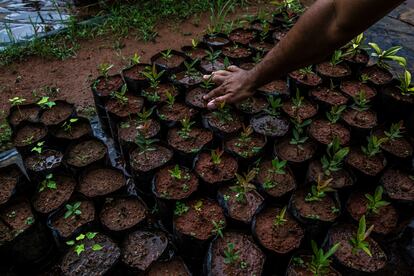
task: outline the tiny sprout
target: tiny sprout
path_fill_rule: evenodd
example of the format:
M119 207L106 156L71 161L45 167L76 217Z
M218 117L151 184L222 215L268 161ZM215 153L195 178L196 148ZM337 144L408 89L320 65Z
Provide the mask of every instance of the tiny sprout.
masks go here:
M338 171L341 169L344 158L348 155L349 151L349 147L347 147L341 148L339 138L335 136L331 143L327 146L327 151L325 155L321 158L321 162L323 170L325 175L329 176L333 172Z
M252 59L255 64L257 64L261 62L263 58L263 53L261 52L257 52L256 54Z
M87 249L84 243L81 242L85 240L85 238L91 240L95 238L95 236L99 233L95 232L89 232L85 234L81 234L76 237L75 240L70 240L65 243L70 246L74 246L74 251L78 256ZM95 243L89 248L93 251L99 251L103 249L103 246L97 243Z
M180 216L186 213L191 209L183 203L179 201L177 201L175 206L174 215L179 216Z
M228 104L227 106L225 101L223 101L218 104L218 108L212 113L220 122L228 122L233 121L233 118L231 113L231 109L229 105Z
M213 227L212 233L213 233L217 236L221 236L219 237L223 238L223 230L225 226L225 222L222 220L221 220L218 222L217 223L214 219L212 222L214 229Z
M34 146L31 150L31 152L35 152L39 154L41 154L43 151L43 147L45 143L44 141L40 141L42 142L38 142L35 147Z
M53 174L47 174L45 178L40 184L39 192L41 192L45 190L47 188L55 190L57 189L57 184L54 178Z
M385 143L388 139L384 137L379 139L374 135L372 135L368 137L367 138L368 143L366 147L364 146L361 147L363 153L369 157L372 157L376 155L381 152L381 147L380 149L381 144Z
M305 200L307 202L319 201L326 196L327 193L335 191L334 189L330 187L330 183L331 183L333 179L332 178L324 180L322 179L321 175L318 175L317 185L312 185L311 190L311 192L306 195Z
M18 108L18 106L23 104L23 103L27 100L23 98L16 96L18 97L14 97L10 99L9 100L9 101L12 107L13 106L17 106Z
M277 227L283 225L286 221L287 223L287 219L285 218L287 209L286 205L276 216L276 217L273 222L273 226Z
M129 100L127 96L126 95L127 89L127 85L125 84L123 84L120 91L115 91L111 93L111 97L115 99L118 103L122 105L126 105L127 104Z
M305 67L298 70L301 75L315 74L314 73L312 67L312 65Z
M182 126L178 133L180 137L186 140L190 138L190 134L192 129L190 128L196 123L189 120L191 119L185 118L181 120L181 124Z
M211 76L207 79L203 79L202 85L201 83L200 86L201 87L205 89L210 90L214 85L213 81L212 83L212 78Z
M300 95L300 91L297 87L295 97L292 98L292 102L295 109L296 107L296 109L301 107L304 101L304 97Z
M175 99L176 100L174 95L169 92L166 92L166 96L167 98L166 100L169 107L170 108L172 108L175 103Z
M159 140L155 139L151 139L145 138L146 137L139 132L138 133L136 137L135 142L140 150L140 155L145 153L148 152L156 150L156 148L152 146Z
M246 195L247 193L256 189L255 185L252 182L256 176L258 171L255 169L253 169L243 175L236 173L236 178L237 180L236 185L230 187L230 191L231 190L236 193L235 197L237 202L244 203L246 202Z
M30 216L26 218L25 223L27 225L32 225L35 221L35 219L31 216Z
M368 110L371 107L368 105L370 101L367 99L366 94L364 90L361 90L354 98L353 96L354 103L352 106L355 110L362 111Z
M371 78L366 74L361 74L360 79L361 82L363 83L367 83L367 81Z
M152 114L154 109L155 108L151 108L147 110L145 107L144 107L141 112L137 113L138 118L138 122L140 123L147 122Z
M227 243L227 247L228 248L224 249L224 263L227 264L233 264L237 262L240 258L239 252L235 250L235 247L233 243Z
M182 172L179 166L180 165L175 165L175 167L171 170L169 170L170 176L175 179L180 180L183 178Z
M38 105L43 109L51 108L57 104L53 101L51 101L50 102L49 97L43 97L37 102L37 106Z
M369 247L369 243L365 240L368 238L374 227L374 225L372 225L367 231L366 228L366 222L365 215L363 215L359 221L359 224L358 229L356 235L352 238L349 241L353 248L352 251L353 254L356 254L357 251L362 250L369 256L372 257L372 254Z
M326 116L330 123L333 124L337 123L340 118L341 115L346 108L345 104L340 106L332 106L330 111L326 113Z
M284 175L282 174L286 174L285 167L286 169L287 161L285 160L279 160L277 156L276 158L271 161L272 167L269 171L272 173Z
M196 39L192 39L191 44L192 42L192 46L193 48L197 48L199 44L199 41Z
M269 106L270 107L264 110L267 114L268 114L272 116L278 116L280 113L280 109L282 106L282 99L274 96L268 96L267 101L268 99Z
M340 243L335 244L325 253L322 248L318 248L316 242L312 240L311 243L313 254L311 261L308 265L309 270L316 276L323 275L325 275L329 267L331 262L329 259L339 248L340 247Z
M157 88L163 75L164 75L165 71L163 70L160 72L158 72L156 67L154 63L152 67L148 66L146 67L142 73L145 77L149 80L151 88Z
M131 64L134 65L139 64L141 59L140 55L139 55L136 53L133 54L135 55L131 57Z
M224 152L223 150L217 149L216 150L212 150L211 153L211 160L213 164L217 166L217 165L221 164L222 159L221 158Z
M251 126L245 127L243 124L243 131L240 133L240 137L238 139L239 142L244 144L250 142L251 140L251 135L253 134L253 130Z
M299 146L300 148L302 144L304 144L308 139L309 138L305 135L303 135L304 133L304 128L309 125L311 124L311 119L308 119L302 122L303 121L297 120L293 120L292 118L292 124L293 122L294 126L292 133L293 136L290 141L290 144Z
M65 121L62 125L63 130L66 132L67 132L71 133L74 122L75 124L78 120L78 118L72 118L67 121Z
M331 59L330 63L334 66L338 65L339 64L343 61L343 56L344 56L341 50L336 50L333 54L331 58Z
M367 212L369 213L374 212L372 213L378 214L380 208L386 206L390 204L391 203L383 200L382 201L383 190L382 186L378 186L375 191L374 194L375 195L365 194L366 199L368 200L367 207Z
M390 128L389 131L384 131L384 133L388 139L393 140L397 139L402 137L402 133L404 133L404 129L405 129L403 125L403 121L399 121L398 123L393 123Z
M172 58L173 54L172 53L172 49L167 49L169 50L164 50L166 51L161 52L161 54L164 59L168 59Z
M203 202L202 200L198 200L193 206L194 210L198 211L196 212L201 212L203 206Z
M104 76L105 79L109 78L108 77L108 73L111 68L113 68L114 65L113 64L103 63L98 65L98 70L100 74L100 75Z
M72 206L71 204L67 204L65 205L66 211L64 215L65 220L66 219L72 216L76 217L77 216L81 215L81 210L79 209L81 205L81 202L77 201L79 202L75 202Z

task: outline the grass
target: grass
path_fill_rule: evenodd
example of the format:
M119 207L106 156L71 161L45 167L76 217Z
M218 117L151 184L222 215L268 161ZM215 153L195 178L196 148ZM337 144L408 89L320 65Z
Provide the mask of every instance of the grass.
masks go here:
M83 39L90 39L98 36L111 35L115 35L115 40L129 36L135 36L137 40L150 41L154 40L157 35L156 26L158 22L162 22L166 19L172 19L178 22L188 18L193 15L208 11L213 3L221 0L190 0L186 1L176 0L159 0L156 5L152 0L142 0L139 4L133 5L118 3L111 6L105 6L100 15L106 15L101 23L87 26L78 24L73 17L68 21L66 31L54 36L44 38L36 37L31 41L26 44L13 44L0 52L0 67L15 61L21 60L28 56L50 57L60 59L64 59L75 56L77 51L80 47L79 42ZM246 5L245 1L237 4L236 1L229 0L234 5Z

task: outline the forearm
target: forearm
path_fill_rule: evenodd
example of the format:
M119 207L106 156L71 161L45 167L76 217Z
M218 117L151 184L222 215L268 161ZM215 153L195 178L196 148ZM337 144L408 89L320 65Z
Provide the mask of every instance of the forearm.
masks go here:
M266 58L248 73L252 84L252 88L257 88L271 81L292 71L321 61L329 54L339 47L343 45L377 21L398 5L404 0L320 0L313 4L309 9L299 20L289 32L265 57Z

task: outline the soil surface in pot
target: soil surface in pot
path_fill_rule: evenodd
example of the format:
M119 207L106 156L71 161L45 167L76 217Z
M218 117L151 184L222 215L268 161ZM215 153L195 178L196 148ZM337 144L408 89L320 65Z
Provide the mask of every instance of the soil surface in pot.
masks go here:
M242 47L231 45L233 46L229 46L223 47L222 52L223 55L228 57L232 59L248 58L252 54L250 49Z
M0 210L0 245L2 245L6 242L11 241L20 234L26 230L33 224L35 220L29 203L25 201L19 201L2 207Z
M0 169L0 205L6 203L11 197L15 191L17 185L21 174L18 169L13 168L11 169L6 167Z
M145 81L146 79L146 77L141 73L149 66L146 64L137 64L133 66L124 70L123 71L122 73L125 78L128 78L134 80L141 81Z
M72 247L64 256L60 265L60 267L64 275L72 276L85 275L105 275L116 263L121 255L119 247L107 236L98 233L93 239L85 239L83 242L85 249L79 256ZM95 244L99 244L102 248L101 250L92 250L92 248Z
M208 275L222 275L243 276L260 275L262 274L265 256L258 246L254 243L250 237L242 233L226 232L223 238L217 239L213 241L208 252L210 259L207 263L207 268L210 274ZM225 261L225 256L224 251L229 249L229 244L235 245L233 251L240 257L233 263L229 263Z
M188 46L188 48L183 47L183 52L188 56L194 60L196 59L200 60L206 57L207 56L206 49L202 48L195 48L192 46Z
M348 101L348 98L344 96L341 92L335 89L331 89L326 87L319 87L315 88L310 91L310 95L317 101L323 104L330 106L335 106L346 105Z
M13 110L9 116L9 123L12 125L16 126L22 122L25 121L33 122L37 122L40 110L40 107L36 105L20 105Z
M260 243L263 246L267 249L280 254L285 254L299 247L304 236L304 231L298 222L286 211L284 218L285 220L281 225L276 225L274 224L276 217L280 214L281 210L280 208L267 208L260 212L255 218L254 228L252 229Z
M268 103L265 98L257 97L251 97L239 103L236 103L236 107L241 111L248 114L256 114L262 111L268 107Z
M322 82L322 78L320 77L315 73L303 73L299 71L301 70L297 70L290 73L289 72L289 77L291 78L297 83L301 85L303 85L307 87L315 87L321 84Z
M262 205L264 201L264 199L257 191L253 190L245 193L241 200L240 200L235 196L240 194L232 190L232 186L227 186L219 189L217 197L228 215L229 216L234 219L248 224L252 221L253 217Z
M322 181L326 180L331 179L330 186L335 189L339 189L351 186L353 185L353 178L348 171L344 169L340 169L337 171L332 171L329 176L324 173L322 165L319 160L312 160L309 164L307 175L307 182L316 182L321 175Z
M256 177L256 180L266 193L273 197L277 198L282 196L292 191L296 188L296 181L293 174L289 168L285 168L285 174L279 174L274 171L272 164L270 160L261 162L259 167L259 171Z
M163 276L161 275L170 276L191 276L191 274L188 269L184 262L180 259L181 258L176 257L172 259L173 260L162 262L157 262L152 265L149 270L145 275L146 276Z
M97 168L86 171L82 176L78 185L77 190L84 195L91 198L94 197L106 195L116 191L126 185L126 182L123 174L121 171L109 168Z
M366 224L370 226L374 224L373 232L381 234L389 234L397 226L398 218L398 214L396 209L391 205L383 206L378 209L378 213L368 212L368 200L365 195L365 193L359 192L354 192L349 198L347 202L346 207L348 212L355 221L359 221L364 214L366 217Z
M386 170L382 176L381 181L383 186L386 193L391 199L396 200L408 201L410 202L414 201L414 175L410 175L407 173L399 169L390 168Z
M77 229L88 223L92 222L95 218L95 208L93 202L89 201L79 201L80 203L79 210L82 212L78 215L73 214L67 218L64 217L65 213L68 209L64 209L55 216L57 217L52 218L51 225L55 231L57 231L60 236L65 239L70 237L71 235L75 233ZM70 205L73 205L77 202L71 202Z
M402 158L408 158L413 155L413 146L409 143L407 139L403 137L398 137L400 138L389 139L380 145L381 149L397 157ZM378 132L377 133L379 138L385 138L386 136L384 132L385 131L380 131Z
M130 154L131 166L135 171L142 172L148 172L154 169L162 166L168 162L173 156L173 152L167 148L159 145L153 145L154 150L150 151L141 152L139 148L133 150Z
M414 105L414 97L410 95L403 95L398 87L394 86L385 86L381 91L381 93L385 96L391 97L392 99L396 101L400 104L405 105L410 105L410 107L408 108L412 109L412 105Z
M370 81L376 85L382 85L387 84L391 82L393 78L393 75L387 70L381 68L375 65L374 66L364 67L366 68L362 69L361 74L366 75Z
M230 42L228 38L223 36L212 34L214 35L208 35L204 36L204 39L206 43L212 46L221 47L229 43Z
M189 169L184 167L180 167L180 178L174 177L171 175L171 171L173 171L175 166L171 165L165 167L161 169L155 174L154 191L157 197L166 199L179 200L189 197L193 193L197 190L198 186L198 179Z
M318 119L320 120L315 120L309 125L308 130L309 135L315 140L322 144L327 145L331 143L336 136L339 140L340 144L343 146L349 144L351 138L351 134L349 130L344 126L338 123L332 123L327 120L323 119Z
M282 106L282 110L290 117L294 119L298 118L302 121L306 121L305 120L313 117L317 114L318 110L318 106L306 100L305 99L301 105L297 107L294 105L292 100L289 100L284 102Z
M202 180L210 184L218 183L226 181L233 179L238 169L238 163L236 159L225 153L221 157L221 163L216 165L212 162L210 153L201 153L196 160L194 170L199 175Z
M56 105L48 109L47 109L41 114L40 121L44 124L48 126L53 125L57 125L67 120L74 112L74 106L64 101L55 101Z
M266 145L266 141L265 137L262 136L257 134L252 134L247 140L241 139L243 138L237 137L233 138L225 142L225 147L228 151L233 153L240 157L245 158L250 158L258 155Z
M355 149L351 149L345 160L345 162L353 168L367 175L371 176L375 176L379 174L386 166L386 160L382 152L374 156L370 157L366 155L358 148L353 148Z
M208 101L203 99L203 96L207 94L210 91L206 89L201 87L197 87L187 92L185 98L185 102L191 106L202 109L206 108Z
M340 215L340 211L336 211L340 208L332 197L328 194L319 201L306 201L305 199L311 188L309 184L308 186L300 189L295 192L292 197L290 202L292 209L293 214L294 214L300 218L313 219L325 222L333 222Z
M316 71L323 76L329 77L332 78L340 78L349 76L352 72L349 67L344 63L339 63L341 64L334 65L329 62L322 62L324 63L317 64L316 67Z
M263 115L265 116L253 117L250 121L251 125L255 132L261 134L265 136L274 137L280 137L285 136L289 129L289 122L285 119L281 117L277 117L269 115Z
M220 118L219 111L212 111L214 112L207 113L204 117L204 118L207 122L209 126L226 134L230 134L235 132L241 129L242 127L242 119L239 115L234 112L229 111L231 112L225 117L229 117L225 119Z
M123 263L124 263L130 267L138 269L144 271L148 269L152 263L156 261L163 253L166 249L168 245L168 240L165 234L161 232L135 231L137 232L130 233L121 244L122 251L121 258Z
M359 81L351 80L349 81L343 81L340 86L340 89L343 93L352 98L356 97L362 90L367 100L370 100L376 96L377 94L376 90L368 85Z
M100 141L95 139L81 141L71 146L65 156L67 164L76 167L84 167L104 158L107 152L106 146Z
M207 199L195 199L184 203L188 207L189 207L188 211L183 214L179 216L175 215L173 220L175 231L181 234L203 241L204 241L218 234L214 230L214 223L218 224L222 224L224 228L226 224L226 219L222 209L215 201Z
M35 172L39 172L47 170L56 168L60 166L62 162L63 156L64 155L60 152L55 150L51 150L47 149L48 150L44 150L41 154L33 154L27 157L24 161L26 168L30 170Z
M313 256L307 255L299 255L301 256L296 256L291 260L290 264L287 269L286 274L286 276L313 276L314 274L309 268L312 261ZM329 268L325 268L323 276L340 276L342 275L331 266L327 267Z
M222 58L218 58L218 59L214 61L210 61L205 59L201 60L200 68L201 68L203 72L207 74L211 74L212 72L225 69L224 61Z
M268 53L272 48L273 50L274 44L264 41L256 41L251 43L250 42L250 47L254 49L256 51L264 53Z
M266 95L280 95L289 96L290 94L286 79L280 79L271 82L259 88L258 87L258 91Z
M147 210L144 204L139 200L135 198L131 197L127 198L107 198L105 202L99 215L101 223L107 228L112 231L120 231L132 228L133 227L144 220L147 215Z
M67 130L65 130L62 126L58 127L51 131L53 136L57 138L71 140L75 140L92 133L91 126L90 128L90 123L88 120L84 120L78 119L78 121L74 123L71 123L71 128Z
M377 125L377 116L376 112L372 110L367 109L369 110L360 111L352 108L348 108L342 113L341 118L349 125L353 127L364 129L371 129Z
M33 206L35 210L39 212L44 214L49 213L55 210L61 206L68 201L72 194L74 190L77 183L72 177L67 176L58 174L53 176L52 180L56 182L56 189L45 187L41 192L39 183L38 189L32 201Z
M144 98L137 96L129 94L124 95L128 99L126 103L121 103L119 100L112 98L106 103L106 108L108 112L113 114L121 118L123 118L127 117L132 114L135 114L140 112L144 104Z
M186 104L180 103L174 103L171 107L168 103L160 107L158 111L158 115L162 121L163 120L173 122L178 122L184 119L190 119L194 117L198 112L194 109L185 105Z
M275 145L275 154L283 160L286 160L292 162L299 163L304 162L312 158L317 149L317 145L309 139L304 143L299 146L298 145L294 145L290 143L290 139L284 139L279 143Z
M333 256L342 264L346 266L359 271L372 273L377 271L381 269L386 265L387 261L386 255L380 247L377 242L370 237L369 237L364 241L368 242L372 257L371 257L363 251L359 250L353 253L353 248L350 242L350 239L355 237L357 230L355 226L351 225L345 225L341 226L338 226L330 230L328 234L328 241L329 245L333 245L340 242L341 246L340 246Z
M370 57L369 56L367 52L363 51L360 51L352 55L346 55L343 57L345 61L347 61L351 63L361 64L364 65L368 63Z
M159 133L160 129L160 125L157 121L153 119L149 119L145 122L137 119L127 119L123 121L118 125L118 137L120 141L132 143L135 142L137 135L140 134L146 138L150 138L154 137Z
M233 30L229 35L229 38L232 42L237 43L244 44L242 45L247 45L252 42L255 38L256 37L256 33L254 30L242 29L235 29L237 30Z
M249 70L253 69L256 65L256 63L250 62L246 63L242 63L239 67L244 70Z
M166 102L168 98L167 96L169 92L174 97L178 95L179 93L178 89L172 84L170 83L162 83L157 86L159 87L153 88L149 87L142 91L142 95L147 98L150 102Z
M153 61L153 63L158 64L160 65L168 68L171 69L179 67L185 60L185 57L172 53L171 52L171 57L165 58L167 57L160 56Z
M194 153L198 152L207 144L213 139L213 135L211 131L199 128L192 128L187 137L180 135L180 128L174 128L169 130L167 137L168 144L175 149L181 152L186 153Z
M113 91L119 91L123 84L123 81L121 75L112 75L114 76L110 76L106 79L103 77L99 78L95 86L95 90L98 94L99 96L104 97L109 97Z
M184 71L182 72L180 72L175 75L175 80L180 84L188 87L197 85L203 82L203 76L200 71L199 73L198 71L194 73L189 74L188 72Z
M18 147L22 147L34 144L47 136L47 128L42 124L27 124L17 129L14 133L13 144Z

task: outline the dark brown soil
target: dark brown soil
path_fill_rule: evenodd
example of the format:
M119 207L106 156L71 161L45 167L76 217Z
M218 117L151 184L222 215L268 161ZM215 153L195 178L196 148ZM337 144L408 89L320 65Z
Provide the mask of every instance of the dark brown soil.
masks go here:
M200 66L200 67L204 73L209 74L213 73L212 72L225 69L224 60L220 58L212 62L205 59L202 60Z
M364 67L366 68L362 69L361 74L363 74L367 75L369 79L373 84L378 85L383 85L387 84L391 82L393 78L393 76L390 72L375 65L374 66Z
M63 175L54 175L53 179L56 183L57 189L51 189L46 187L42 192L38 191L35 195L32 201L34 209L39 212L44 214L49 213L55 210L61 206L68 201L72 194L74 190L77 183L74 178ZM38 190L40 187L39 183Z
M257 89L258 91L267 95L282 95L289 96L290 94L286 79L280 79L271 82Z
M356 54L352 55L346 55L344 56L344 60L348 61L352 63L363 64L363 65L367 64L369 60L369 56L368 53L364 52L357 52Z
M61 165L63 157L63 153L60 152L55 150L45 150L40 154L33 154L27 157L24 161L26 168L32 171L39 172L47 170L56 168Z
M148 172L154 169L162 166L168 162L173 156L173 152L165 147L158 145L154 145L154 150L150 151L147 151L143 153L138 148L134 150L130 153L131 166L134 171L141 172Z
M237 113L233 112L230 113L231 119L232 120L222 120L218 117L216 115L215 111L208 113L203 117L211 128L216 129L225 134L231 134L236 132L242 128L242 119Z
M376 90L367 84L358 81L352 80L348 81L343 81L340 86L340 90L345 94L352 98L356 97L361 91L364 91L366 99L370 100L370 99L374 98L377 94Z
M90 198L99 196L103 196L111 193L116 191L126 185L124 176L122 172L114 169L106 168L96 168L98 169L93 169L86 172L81 176L80 182L77 188L77 191Z
M351 108L347 108L342 114L341 117L349 126L364 129L370 129L374 128L377 124L377 115L375 111L371 110L359 111L355 109Z
M20 234L30 227L34 221L34 217L29 203L25 201L19 201L8 205L4 206L0 209L0 245L2 245L6 242L11 241Z
M303 101L302 105L298 107L294 106L292 100L289 100L284 102L282 106L282 110L292 118L294 119L299 118L300 122L313 117L317 114L318 110L318 106L311 103L311 102L307 101Z
M22 122L22 121L37 122L39 118L38 118L40 110L39 106L32 104L28 104L30 105L22 105L11 110L11 112L9 116L9 122L11 125L16 126Z
M271 161L265 161L260 164L258 175L257 175L256 179L260 186L264 189L266 193L276 198L280 197L292 191L296 188L296 181L293 174L289 168L285 168L285 174L279 174L275 173L271 163ZM270 180L273 186L275 187L267 188L264 187L264 183Z
M333 65L329 62L324 62L316 65L316 70L320 75L332 78L340 78L349 76L352 72L349 67L344 63L336 64L338 65Z
M85 239L83 243L86 250L79 255L72 249L67 252L62 261L60 267L64 275L72 276L83 275L105 275L114 265L118 260L121 254L118 246L108 237L102 234L98 234L91 240ZM96 251L92 250L92 246L96 244L101 245L102 249Z
M256 217L253 230L261 245L267 249L280 254L285 254L299 247L304 236L304 231L298 222L286 211L285 217L286 221L281 225L274 225L274 221L281 211L281 208L268 208L260 212Z
M139 81L143 81L147 79L146 78L142 73L148 65L146 64L137 64L135 65L122 71L123 76L130 79Z
M185 213L179 216L175 216L173 221L174 225L176 231L182 234L189 236L198 240L204 241L218 234L214 230L214 222L218 224L218 223L223 222L223 228L227 222L222 209L215 201L207 199L195 199L184 203L190 209Z
M256 64L252 62L247 62L249 63L244 63L239 66L241 69L245 70L249 70L253 69L256 65Z
M202 80L202 75L199 71L195 74L189 74L185 71L184 71L177 73L175 76L176 81L182 85L183 85L187 87L192 87L201 83L202 83L203 79Z
M287 35L288 31L289 30L283 29L278 29L273 32L272 36L275 42L276 43L280 41Z
M162 83L156 88L152 88L150 87L143 90L143 95L148 98L148 95L158 95L159 99L155 102L166 102L168 93L169 93L173 96L177 96L179 94L178 90L173 84L169 83Z
M330 106L335 106L346 105L348 101L348 98L344 96L341 92L335 89L331 89L326 87L317 87L319 88L315 88L310 91L310 95L317 101Z
M300 217L310 219L315 219L320 221L329 222L333 222L340 214L340 212L336 212L335 210L340 208L332 197L328 194L319 201L313 201L309 202L305 201L305 198L310 191L311 187L309 186L296 190L291 199L291 203L293 211L291 212L296 212Z
M262 205L264 201L264 199L257 191L253 190L248 192L244 194L244 200L245 201L241 202L236 199L237 192L233 191L230 186L220 188L218 192L218 196L225 209L227 214L232 218L238 221L248 224L252 221L253 217ZM228 199L226 200L226 196Z
M42 124L27 124L17 129L14 133L13 144L17 147L22 147L34 144L47 136L47 128Z
M286 160L291 162L298 163L304 162L312 158L317 149L317 145L309 139L304 143L300 147L297 145L290 144L290 139L284 139L279 143L275 145L275 154L283 160Z
M160 129L160 125L157 121L153 119L149 119L146 123L138 121L139 120L134 118L132 119L127 119L118 125L118 137L120 141L127 142L134 142L138 134L139 133L146 138L150 138L154 137L159 133Z
M181 179L178 179L172 176L170 171L174 169L175 166L171 165L165 167L161 169L155 174L154 191L157 197L166 199L179 200L184 199L188 197L197 190L198 186L198 179L189 169L184 167L180 167L181 174L180 175Z
M68 164L75 167L84 167L104 158L107 152L106 146L100 141L95 139L90 139L92 140L87 140L79 142L70 147L65 156L67 165Z
M341 124L337 123L333 124L326 120L320 119L322 120L313 120L308 129L309 135L315 140L322 144L327 145L332 142L336 136L339 140L341 145L346 145L350 142L351 134L349 130Z
M241 111L248 114L256 114L262 111L268 107L268 103L265 98L257 97L251 97L239 103L236 103L236 107Z
M264 116L257 117L253 117L250 122L252 127L256 133L263 134L261 135L273 137L275 136L277 137L281 137L285 136L289 129L289 122L285 119L281 117L276 117L268 115L264 115Z
M299 255L301 256L292 257L296 259L300 257L301 263L298 263L292 260L286 271L286 276L314 276L314 273L309 270L309 264L310 264L312 260L312 256L308 255ZM326 276L340 276L342 275L331 266L325 270L323 275Z
M117 116L117 117L124 118L130 116L131 114L135 114L140 112L144 104L144 99L141 97L130 94L128 94L124 95L128 98L128 101L124 104L113 98L108 101L105 106L108 112L113 114Z
M18 169L5 167L0 169L0 205L6 203L10 198L13 194L18 183L19 179L21 175Z
M213 35L205 35L204 38L206 43L212 46L220 47L228 44L230 41L225 37Z
M89 201L80 201L81 203L79 209L82 213L79 215L72 215L65 219L64 216L66 209L61 213L51 220L51 225L55 231L57 231L60 236L66 239L70 237L78 229L82 226L95 220L95 208L93 202ZM72 202L70 204L72 205L76 202Z
M107 198L103 207L99 215L101 223L107 228L112 231L120 231L132 228L133 227L144 220L147 215L147 210L143 203L137 199L130 197L132 198Z
M213 134L209 131L204 129L198 128L192 128L187 139L184 138L179 135L180 128L173 128L169 130L167 137L168 144L176 150L185 153L194 153L198 152L207 144L213 139Z
M188 56L194 60L197 59L201 60L207 56L206 49L200 48L194 48L191 46L187 46L190 48L185 48L185 50L183 46L183 52Z
M168 105L170 104L166 104L162 106L158 109L158 116L163 120L173 122L178 122L184 119L190 119L194 117L198 112L194 109L189 107L182 103L174 103L173 107Z
M263 41L258 41L250 43L250 47L257 51L265 53L269 52L274 46L272 43L270 43Z
M124 263L130 267L138 269L144 271L149 268L152 263L156 261L161 256L168 245L168 240L164 233L158 232L137 231L128 235L123 242L121 247L122 254L121 258L123 263Z
M203 96L209 92L209 91L205 89L200 87L197 87L193 89L189 91L188 91L185 97L185 102L191 106L202 109L206 108L208 101L203 99Z
M52 107L49 109L47 109L41 114L40 121L47 126L56 125L62 123L68 119L74 112L74 106L64 101L55 101L56 105Z
M169 58L165 58L162 56L160 56L156 59L153 62L162 66L172 69L179 67L185 60L186 59L182 56L171 53L172 56Z
M380 145L383 150L397 157L402 158L408 158L413 155L413 147L407 139L403 137L393 139L389 139ZM377 133L379 138L383 138L386 137L384 133L384 131L378 131Z
M233 179L238 169L238 164L235 158L232 157L228 154L224 153L221 157L221 164L216 165L211 161L211 157L210 153L201 153L196 160L194 169L201 179L206 182L210 184L221 183L219 182L227 181Z
M89 121L85 119L85 120L78 118L78 122L72 123L72 126L70 130L66 130L62 127L58 127L54 129L51 131L52 135L56 137L57 138L69 140L75 140L92 133L91 127Z
M225 142L225 146L226 150L235 154L240 157L245 158L247 159L258 155L266 145L266 138L260 135L256 134L252 134L249 139L250 140L246 141L241 140L241 138L237 137L231 139Z
M394 86L385 86L381 91L382 94L386 97L386 96L390 97L394 100L398 102L398 104L409 105L414 105L414 97L410 95L403 95L398 87Z
M95 90L98 95L102 97L108 97L110 96L112 92L120 90L123 84L123 81L121 75L117 74L117 75L110 76L106 79L102 77L98 79L97 84L96 82Z
M398 214L396 209L391 205L384 206L379 208L377 213L372 212L368 213L367 204L368 206L368 201L364 193L360 192L354 192L349 198L347 202L346 207L348 212L355 221L359 221L362 216L365 215L367 225L374 225L373 232L381 234L388 234L397 227L398 218ZM374 193L370 193L371 195Z
M350 150L350 151L345 160L345 162L353 168L367 175L372 176L376 176L385 168L386 164L386 160L382 153L380 153L372 157L367 156L358 148L354 148Z
M237 43L244 44L242 45L247 45L252 42L255 38L256 37L256 33L254 30L242 29L235 29L237 30L233 30L229 35L229 38L232 42Z
M293 79L298 83L301 85L305 85L307 87L315 87L321 84L322 82L322 78L320 77L315 73L308 73L304 74L302 73L298 70L289 73L289 77Z
M152 265L149 270L145 275L146 276L159 276L163 275L174 276L191 276L191 274L185 264L180 258L176 257L172 259L172 260L164 262L157 262Z
M262 275L265 256L258 246L254 243L250 237L244 234L232 232L226 232L223 239L217 239L213 242L209 251L209 255L211 255L211 262L208 266L208 269L211 274L210 275L242 276ZM229 249L228 248L229 243L234 245L234 252L240 257L233 263L226 263L225 258L224 251Z
M242 47L232 46L225 46L227 47L223 47L222 52L223 55L233 59L246 58L250 57L252 53L250 49Z
M353 269L365 272L373 273L379 270L385 266L387 262L387 258L385 254L378 244L371 238L369 237L365 240L369 243L369 247L373 257L371 257L361 250L359 250L354 254L352 251L353 247L349 241L356 235L357 230L355 226L349 225L342 225L334 228L330 230L329 237L329 244L332 245L338 243L342 244L333 256L342 264Z
M319 176L321 176L323 180L332 179L331 183L330 181L330 186L335 189L339 189L351 186L353 185L353 179L349 172L344 169L339 169L341 170L331 172L329 176L324 174L321 162L317 160L312 160L309 165L307 173L307 181L310 182L315 182L317 181Z
M414 201L414 176L411 176L407 173L399 169L390 168L385 171L381 178L381 182L384 187L384 189L389 197L394 200Z

